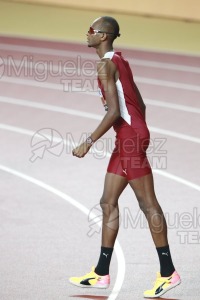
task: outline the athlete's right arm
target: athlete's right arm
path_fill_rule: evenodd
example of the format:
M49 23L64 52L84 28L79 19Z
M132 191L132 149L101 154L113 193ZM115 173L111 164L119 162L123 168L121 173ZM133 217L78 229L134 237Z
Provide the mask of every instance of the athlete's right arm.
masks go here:
M106 103L107 103L108 108L107 112L97 128L96 129L91 135L92 139L95 141L97 140L107 132L113 125L120 116L119 100L118 95L116 84L116 78L117 69L115 64L109 59L104 59L106 60L101 60L101 61L98 65L97 72L98 70L98 77L104 90Z
M97 128L95 129L91 135L92 140L95 141L97 140L107 132L113 125L120 116L120 112L118 95L117 90L115 79L115 76L117 71L116 67L112 61L108 60L103 60L98 66L98 76L104 89L105 95L105 99L107 103L108 107L108 109L104 117ZM79 146L75 148L72 152L74 156L76 156L80 158L85 156L85 154L89 151L90 147L85 141L84 143L83 143Z

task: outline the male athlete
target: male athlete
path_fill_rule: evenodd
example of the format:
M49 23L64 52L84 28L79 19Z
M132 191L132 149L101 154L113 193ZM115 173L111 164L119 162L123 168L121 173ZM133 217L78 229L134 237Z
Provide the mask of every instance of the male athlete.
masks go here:
M153 288L144 292L144 297L152 298L159 297L172 288L181 283L180 277L175 270L172 260L168 243L166 221L161 208L156 198L151 167L146 156L146 150L149 144L149 132L145 120L145 105L138 89L133 79L133 76L129 64L122 56L120 52L114 52L113 47L113 41L120 36L119 31L119 26L116 20L111 17L105 16L95 20L89 29L87 34L88 46L96 49L96 53L100 58L97 68L98 74L98 82L107 112L97 128L93 132L84 142L73 150L73 155L80 158L85 156L91 146L113 126L116 133L116 137L115 148L109 162L105 179L103 194L100 203L103 213L102 236L102 242L99 260L97 266L92 268L91 272L81 277L72 277L68 280L73 284L80 287L108 288L110 282L109 269L112 254L119 227L119 220L118 199L128 183L134 191L140 207L147 219L152 237L159 257L160 265L160 273L157 274L157 278Z

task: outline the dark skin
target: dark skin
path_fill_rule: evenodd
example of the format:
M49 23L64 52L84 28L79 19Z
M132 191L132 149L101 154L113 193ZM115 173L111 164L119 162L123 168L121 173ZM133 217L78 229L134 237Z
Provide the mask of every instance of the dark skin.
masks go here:
M156 247L162 247L168 245L167 234L167 228L165 219L161 208L157 200L154 189L153 176L149 174L140 178L128 181L125 177L110 173L107 173L105 177L104 190L100 203L103 211L102 246L113 248L117 235L119 227L119 216L118 199L128 183L135 193L139 206L144 213L147 219L152 237ZM120 116L119 102L116 85L116 82L119 77L118 71L114 63L109 59L101 59L106 52L113 50L112 40L108 34L104 33L88 34L87 35L88 42L88 46L95 48L97 54L101 60L98 65L97 69L99 78L104 88L106 101L108 106L108 110L101 122L91 135L92 139L96 141L106 133L113 125ZM73 150L73 155L79 158L84 157L90 148L90 145L84 142ZM145 105L137 87L136 90L138 96L138 100L142 113L145 118ZM99 30L102 28L103 22L102 18L93 21L92 28Z
M116 85L115 83L118 78L118 72L114 63L108 59L103 59L98 63L97 68L98 76L103 86L105 91L105 95L108 107L108 110L103 119L99 125L96 129L91 135L93 142L97 140L102 136L112 127L116 120L120 117L120 113L119 104ZM107 41L107 34L101 33L97 33L99 34L91 35L87 34L88 40L89 45L96 48L96 52L100 58L103 57L106 52L112 50L112 46ZM83 143L77 147L73 151L73 155L80 158L85 156L85 154L89 151L90 147L87 143ZM93 23L92 26L95 29L99 29L100 20Z
M102 61L98 63L98 65L97 70L99 79L100 79L105 91L106 98L107 100L108 110L103 119L99 125L96 129L91 135L93 142L97 140L102 136L112 127L115 122L120 116L119 104L118 99L117 91L115 81L116 76L117 72L116 67L113 62L107 59L103 59ZM87 152L89 151L90 147L87 143L83 143L75 149L73 151L73 155L79 157L84 157Z

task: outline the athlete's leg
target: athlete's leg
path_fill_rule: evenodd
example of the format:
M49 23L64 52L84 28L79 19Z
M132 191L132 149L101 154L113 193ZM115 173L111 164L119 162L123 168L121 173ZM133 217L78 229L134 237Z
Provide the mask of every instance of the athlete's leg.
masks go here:
M149 226L152 236L154 242L158 253L160 264L160 275L158 275L153 288L144 292L144 297L151 298L155 298L159 297L169 290L175 287L181 283L180 277L175 270L172 260L168 243L167 234L167 228L166 221L161 208L157 200L154 189L153 179L153 175L151 173L145 176L129 181L131 186L134 191L139 203L140 207L144 213L148 221Z
M124 189L127 185L128 181L124 176L117 175L113 173L108 172L105 177L104 189L102 197L100 203L102 210L103 215L102 228L102 234L101 249L99 258L98 263L94 271L99 275L105 275L109 274L109 268L112 256L112 254L119 227L119 214L118 201L119 197Z
M130 127L124 127L121 131L125 136L129 131L132 132L132 137L128 138L121 138L119 145L119 150L121 165L123 169L126 173L130 185L134 191L138 201L140 207L144 213L148 221L152 236L156 247L165 246L167 243L167 233L166 222L161 208L156 198L154 190L154 186L152 173L151 168L146 155L146 150L148 146L149 142L148 135L148 131L145 138L141 139L135 131Z
M175 270L171 257L170 251L168 243L167 232L167 227L165 217L161 208L157 200L154 189L153 177L152 173L148 174L148 175L129 181L130 185L134 191L138 201L141 209L144 213L147 219L153 240L155 244L158 254L160 262L160 272L162 277L170 276Z
M102 243L101 250L98 262L96 268L92 269L92 271L84 276L80 277L74 277L70 278L70 282L81 287L88 287L107 288L110 283L109 268L111 260L114 245L117 235L119 227L119 216L118 201L119 197L124 189L128 183L127 179L123 176L117 175L113 173L107 173L105 177L104 189L100 204L102 208L103 217L102 228ZM114 165L112 162L112 166L113 170L116 165L116 172L120 173L119 163ZM120 161L118 160L116 154L116 161Z
M167 245L168 244L167 235L167 229L165 217L164 218L163 212L157 200L154 189L153 177L152 173L148 174L148 175L129 181L130 186L131 186L134 191L140 207L141 209L144 213L147 219L152 236L154 242L156 247L162 247Z
M104 189L102 197L100 203L102 210L103 214L102 231L102 246L104 247L108 247L113 248L118 231L119 227L119 214L118 201L119 197L125 188L127 186L128 182L126 178L112 173L107 173L105 177Z
M149 163L146 154L146 150L149 144L149 140L148 131L146 131L146 137L141 137L136 134L132 128L132 135L133 136L129 138L125 138L127 132L131 131L131 130L128 126L128 130L125 126L124 131L119 144L119 151L121 164L123 169L127 176L130 185L134 191L138 201L140 207L144 213L147 219L152 236L154 242L157 250L160 262L160 266L161 276L169 276L175 271L172 261L169 248L167 236L167 228L166 221L161 208L157 200L154 189L153 177L150 164Z

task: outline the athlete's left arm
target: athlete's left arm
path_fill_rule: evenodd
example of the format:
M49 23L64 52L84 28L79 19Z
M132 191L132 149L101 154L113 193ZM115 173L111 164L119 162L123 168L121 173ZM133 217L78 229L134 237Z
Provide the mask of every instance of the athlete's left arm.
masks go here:
M97 69L99 78L103 87L108 108L108 110L106 114L102 120L99 125L93 132L91 135L92 141L96 141L108 131L113 125L120 116L120 112L118 95L117 90L116 83L116 79L117 69L115 65L112 61L108 59L104 59L99 63ZM86 142L85 142L73 150L73 155L79 157L84 157L87 152L89 151L90 147Z

